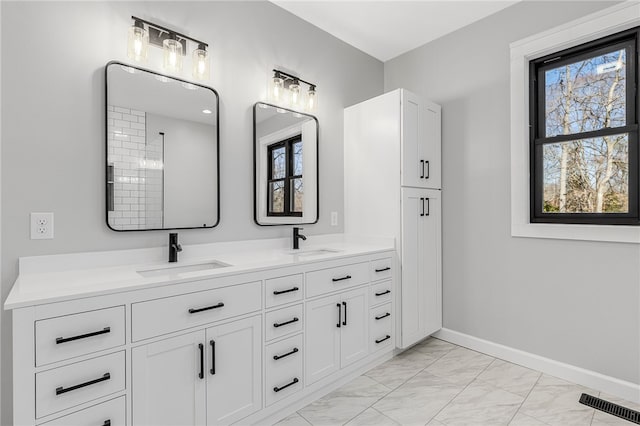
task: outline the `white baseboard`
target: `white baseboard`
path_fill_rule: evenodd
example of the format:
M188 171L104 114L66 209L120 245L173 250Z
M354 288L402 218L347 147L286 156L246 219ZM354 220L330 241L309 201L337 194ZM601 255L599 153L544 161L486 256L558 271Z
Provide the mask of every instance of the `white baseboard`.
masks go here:
M462 333L444 328L432 336L439 339L517 364L581 385L619 397L631 402L640 403L640 385L626 381L544 357Z

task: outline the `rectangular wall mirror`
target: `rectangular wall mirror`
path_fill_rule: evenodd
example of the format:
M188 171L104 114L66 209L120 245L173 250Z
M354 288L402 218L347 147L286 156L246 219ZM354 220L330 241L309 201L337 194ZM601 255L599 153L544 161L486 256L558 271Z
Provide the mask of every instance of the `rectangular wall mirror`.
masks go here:
M258 225L275 225L308 224L317 222L319 209L318 172L318 121L314 116L260 102L254 104L254 219Z
M121 231L202 228L215 227L219 221L219 100L217 92L213 89L117 62L109 62L106 67L106 196L107 224L112 230Z

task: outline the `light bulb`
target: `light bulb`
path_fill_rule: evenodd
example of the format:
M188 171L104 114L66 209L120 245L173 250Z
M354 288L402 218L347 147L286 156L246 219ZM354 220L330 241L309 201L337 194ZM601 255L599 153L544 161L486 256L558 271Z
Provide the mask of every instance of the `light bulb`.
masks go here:
M147 57L149 40L148 33L145 29L142 21L136 20L133 26L129 28L128 35L128 47L127 56L131 59L137 61L146 61Z
M318 101L317 94L315 86L310 86L310 87L307 93L307 98L306 107L307 111L312 112L316 111Z
M270 101L275 104L278 104L282 102L284 97L284 81L277 71L271 81L271 86L269 91L270 97Z
M183 46L177 39L176 34L170 33L168 37L163 41L164 59L164 66L165 70L176 73L182 71L182 50Z
M294 79L292 83L289 85L290 99L290 104L292 108L299 108L300 104L300 87L298 79Z
M197 49L195 49L192 56L193 70L193 77L199 80L208 80L210 75L209 56L204 43L200 43Z

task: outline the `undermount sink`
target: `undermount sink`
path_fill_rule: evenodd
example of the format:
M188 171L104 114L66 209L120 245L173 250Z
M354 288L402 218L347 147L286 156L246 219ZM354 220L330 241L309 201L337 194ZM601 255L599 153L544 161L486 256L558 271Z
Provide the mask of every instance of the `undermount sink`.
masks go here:
M216 269L231 266L228 264L216 261L211 261L203 263L180 266L174 266L144 270L136 271L140 276L149 277L168 276L200 271Z
M291 255L296 255L300 257L305 257L323 255L337 253L341 250L324 248L320 248L318 249L308 249L292 250L287 253Z

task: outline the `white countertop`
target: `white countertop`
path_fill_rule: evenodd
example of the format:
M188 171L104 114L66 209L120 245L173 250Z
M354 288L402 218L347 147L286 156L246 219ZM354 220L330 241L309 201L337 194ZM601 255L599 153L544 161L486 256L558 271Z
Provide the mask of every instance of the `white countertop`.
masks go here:
M168 247L27 257L20 258L19 275L4 305L7 310L92 296L96 296L191 281L206 278L214 278L267 269L312 263L386 251L394 249L394 239L382 238L357 238L337 234L308 237L308 241L301 241L301 248L296 255L290 247L290 239L257 240L184 246L177 263L168 263ZM230 265L225 267L180 273L168 273L153 277L144 277L137 272L158 269L204 264L214 261ZM314 250L332 250L319 254L307 253Z

